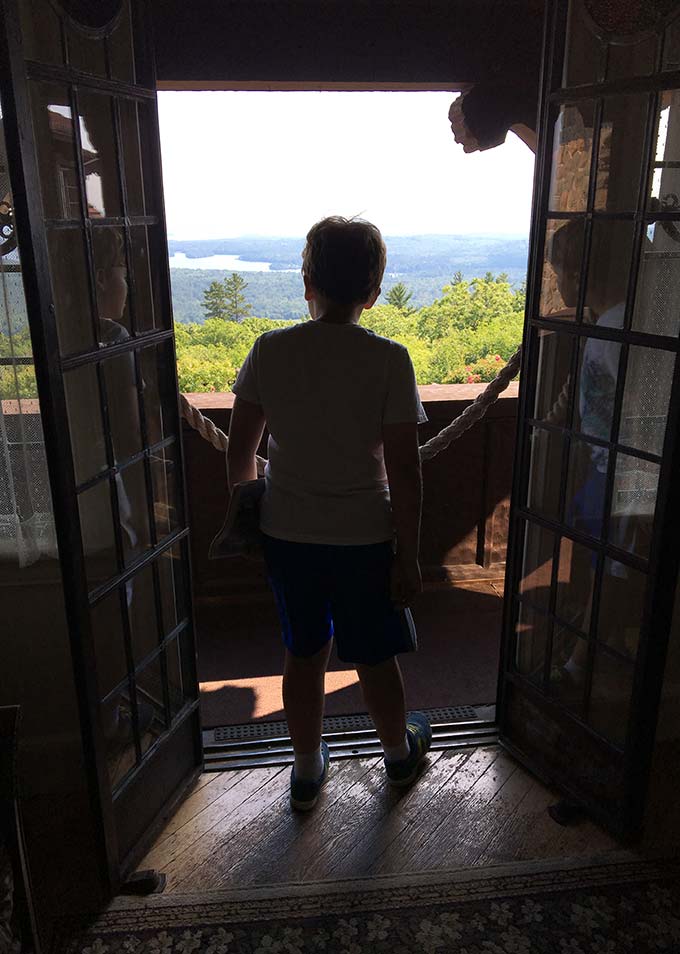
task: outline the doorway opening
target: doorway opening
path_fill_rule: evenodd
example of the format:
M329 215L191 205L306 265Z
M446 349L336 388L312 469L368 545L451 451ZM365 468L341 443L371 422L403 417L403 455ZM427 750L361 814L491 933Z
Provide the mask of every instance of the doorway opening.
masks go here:
M306 318L299 259L308 227L326 214L361 215L381 227L388 247L388 264L378 305L361 318L367 328L403 343L409 349L429 422L421 427L421 444L451 422L499 371L521 340L533 156L513 135L501 149L466 157L452 137L446 115L455 91L289 91L160 91L159 113L180 390L224 431L228 431L232 383L254 339L277 323ZM424 500L421 557L425 590L413 608L420 651L401 658L409 708L427 710L437 727L438 745L475 744L493 737L507 524L517 398L513 385L483 421L423 468ZM191 528L199 675L206 764L214 769L290 758L281 699L282 653L278 620L261 565L246 560L208 561L209 543L221 524L227 501L224 459L195 432L185 428L188 503ZM364 706L356 673L333 654L326 679L326 730L339 756L380 751ZM186 204L186 182L192 181L193 202Z

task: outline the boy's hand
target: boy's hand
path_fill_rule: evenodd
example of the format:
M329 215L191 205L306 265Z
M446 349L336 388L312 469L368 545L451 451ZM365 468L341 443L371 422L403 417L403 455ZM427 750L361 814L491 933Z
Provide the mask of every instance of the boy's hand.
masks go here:
M394 604L399 607L405 607L409 605L413 598L422 592L422 579L418 559L403 559L397 554L394 560L391 573L391 598Z

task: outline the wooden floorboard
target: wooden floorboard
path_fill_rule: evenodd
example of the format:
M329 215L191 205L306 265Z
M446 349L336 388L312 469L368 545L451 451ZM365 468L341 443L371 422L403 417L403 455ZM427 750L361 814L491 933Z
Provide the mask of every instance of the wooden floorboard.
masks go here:
M440 758L429 757L429 762L417 783L406 791L390 789L387 797L395 809L376 819L372 826L361 825L361 836L349 851L329 868L330 877L341 877L364 876L370 873L373 865L400 837L407 827L423 824L430 812L430 806L436 794L451 778L470 757L470 750L465 750L454 753L438 753Z
M192 792L167 825L140 866L160 869L167 875L167 891L209 890L253 883L301 882L471 865L486 865L523 860L603 854L621 848L611 837L587 820L565 828L554 823L546 809L558 796L533 777L498 745L430 753L420 779L406 791L392 788L386 781L382 758L340 760L332 765L329 779L313 812L303 814L292 812L289 805L290 768L257 768L201 776Z
M286 783L278 799L250 825L245 827L225 846L225 850L198 874L202 885L210 881L210 887L224 887L236 883L244 884L259 881L278 880L278 871L282 869L281 860L285 858L285 880L304 880L322 837L328 833L327 818L332 817L334 830L341 817L345 795L374 768L378 760L374 758L345 760L336 765L315 810L309 813L291 812L289 805L289 769L285 774Z

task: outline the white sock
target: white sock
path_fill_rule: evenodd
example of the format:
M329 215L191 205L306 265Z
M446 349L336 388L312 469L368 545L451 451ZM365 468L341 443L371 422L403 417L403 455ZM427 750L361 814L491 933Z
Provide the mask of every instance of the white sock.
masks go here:
M399 745L391 747L383 746L385 760L388 762L395 762L404 760L410 755L410 747L407 733L405 734L403 742Z
M295 754L295 761L294 765L296 780L316 781L322 774L324 767L324 763L321 746L313 752L306 754Z

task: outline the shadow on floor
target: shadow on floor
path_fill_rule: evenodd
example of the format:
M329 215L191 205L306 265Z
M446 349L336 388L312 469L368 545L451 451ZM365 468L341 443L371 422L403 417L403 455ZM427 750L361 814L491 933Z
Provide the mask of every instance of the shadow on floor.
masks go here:
M495 700L499 655L502 605L498 584L484 583L461 583L452 588L424 592L413 607L419 642L418 653L400 656L407 691L407 703L410 709L489 704ZM273 601L267 600L260 603L238 606L199 605L196 610L201 711L204 727L281 719L281 670L283 654L278 621ZM326 681L326 715L331 716L356 713L365 711L355 672L332 654Z

